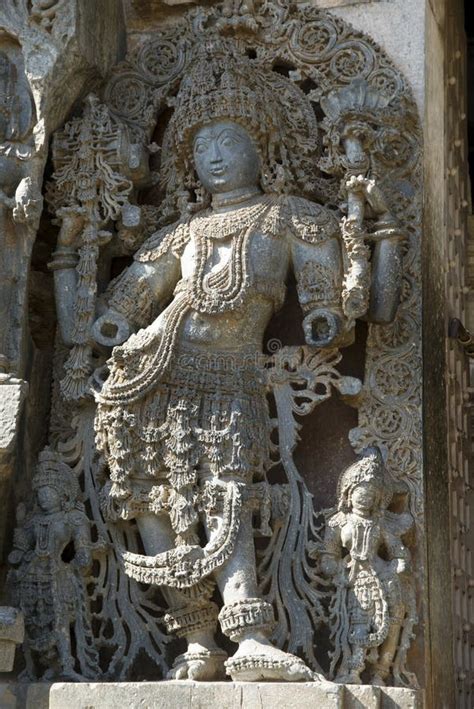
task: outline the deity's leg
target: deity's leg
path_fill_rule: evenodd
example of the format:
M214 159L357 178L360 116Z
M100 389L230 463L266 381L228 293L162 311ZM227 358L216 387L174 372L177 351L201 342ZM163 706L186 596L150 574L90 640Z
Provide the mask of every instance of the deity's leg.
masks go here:
M217 623L217 606L209 600L213 587L213 582L203 583L200 593L174 589L165 586L160 589L169 607L165 619L168 631L186 639L188 646L187 651L175 659L173 667L168 674L169 679L213 680L223 678L225 674L224 664L227 654L217 647L214 637ZM167 516L150 514L138 517L137 522L146 553L153 556L174 547L175 534Z
M272 646L268 637L274 624L273 607L261 598L258 589L251 509L246 508L242 511L240 527L233 554L223 566L215 572L217 583L223 599L224 605L219 615L222 631L239 646L234 656L226 662L227 672L234 680L246 681L273 680L287 680L294 681L319 679L299 658ZM205 525L210 539L218 530Z
M348 622L348 632L351 640L345 644L343 655L343 661L340 666L336 678L336 682L342 684L362 684L361 675L366 666L367 656L366 638L370 630L370 614L361 608L359 600L351 588L348 593Z
M56 643L60 669L60 676L75 681L80 681L84 679L81 675L74 670L74 659L71 652L71 629L68 621L58 621L55 630ZM54 675L54 671L50 670L51 674L45 673L44 679L52 679Z
M34 660L33 655L28 643L23 643L23 652L26 666L24 670L19 673L18 680L33 680L38 679Z
M378 657L377 661L374 665L374 671L371 680L371 684L379 686L385 686L398 647L401 627L400 623L393 623L390 627L387 637L378 650Z

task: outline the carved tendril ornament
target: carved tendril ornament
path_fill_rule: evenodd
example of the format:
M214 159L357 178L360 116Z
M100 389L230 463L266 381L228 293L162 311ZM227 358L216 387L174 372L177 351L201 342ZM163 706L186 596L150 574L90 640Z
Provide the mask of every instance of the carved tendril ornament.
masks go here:
M313 8L276 1L231 9L231 4L189 11L176 26L135 42L128 60L115 68L99 99L91 98L83 114L57 134L53 147L55 170L48 198L62 226L52 262L63 346L57 352L50 444L80 483L97 546L87 588L95 648L108 650L99 670L106 677L127 677L143 653L167 677L207 680L325 680L318 653L318 633L325 624L333 641L331 673L344 681L358 681L374 666L370 681L415 682L403 665L416 615L408 581L395 604L399 570L380 569L379 540L403 536L407 521L420 515L419 442L417 438L418 390L408 385L417 368L417 354L412 335L418 317L417 246L416 117L403 79L375 44L338 20ZM398 516L387 511L390 500L374 502L367 519L349 506L328 519L323 533L317 509L293 457L302 417L336 392L359 408L359 426L349 434L356 451L377 444L377 467L394 488L403 481L410 510ZM295 275L305 343L264 356L262 345L267 324L285 302L287 273ZM352 343L356 319L369 320L365 384L338 371L342 348ZM329 567L345 543L344 523L353 536L348 556L358 560L343 585ZM132 253L134 262L104 287L113 257ZM165 129L159 157L149 173L148 154L157 125ZM187 647L169 663L167 644L176 635ZM218 626L234 647L230 657L214 638ZM140 206L139 192L161 195L156 203ZM359 610L360 588L369 588L370 604ZM286 482L274 482L271 470L281 463ZM256 555L254 535L268 539ZM368 628L373 604L377 631ZM327 539L340 534L338 551ZM318 126L314 106L325 116ZM411 287L402 292L402 275Z

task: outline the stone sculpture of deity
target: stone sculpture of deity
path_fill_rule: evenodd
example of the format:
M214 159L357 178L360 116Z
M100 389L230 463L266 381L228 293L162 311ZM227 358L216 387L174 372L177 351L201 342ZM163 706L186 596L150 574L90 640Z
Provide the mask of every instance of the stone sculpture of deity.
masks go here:
M369 448L350 466L342 473L338 487L338 507L328 515L321 565L322 572L332 580L336 587L331 606L332 630L335 646L332 658L332 670L336 672L336 681L341 683L360 684L363 671L368 669L369 681L375 685L385 685L391 672L396 684L403 684L400 672L416 619L416 608L411 576L411 553L402 540L414 524L411 514L391 512L387 509L394 495L393 485L385 472L383 461L379 449Z
M259 592L253 534L252 488L266 480L271 461L271 422L267 401L267 386L261 362L264 334L271 317L283 304L288 273L294 271L307 346L317 349L338 347L350 341L354 322L343 312L342 297L344 272L339 220L329 208L298 196L288 170L289 158L279 132L283 119L275 97L275 79L243 56L235 56L216 42L204 45L182 81L163 143L162 170L168 190L167 204L180 217L148 238L135 255L133 264L112 282L100 300L92 333L97 344L113 348L105 377L95 377L96 443L107 474L101 493L102 512L110 524L136 522L145 554L117 548L124 573L137 581L159 587L169 607L165 618L168 631L187 641L187 650L176 658L169 677L208 680L229 676L234 680L306 680L318 678L300 658L271 644L275 611ZM80 211L65 211L53 264L61 330L66 345L71 341L77 290L77 253L84 222ZM231 658L215 642L216 625L238 647ZM212 599L216 584L222 601L220 608ZM197 195L197 202L185 203L190 191ZM303 100L298 88L292 87L294 97Z
M27 675L31 678L38 677L38 667L43 667L43 678L61 677L76 681L84 676L95 676L95 652L90 643L90 631L84 611L84 591L82 578L92 562L89 523L79 498L79 487L72 470L61 461L57 453L45 449L40 455L37 469L32 482L35 498L33 509L24 519L18 519L18 526L15 531L13 549L8 558L13 568L9 574L15 603L24 614L26 636L24 645ZM74 669L75 662L71 646L71 629L73 625L77 646L80 673ZM71 543L74 549L71 562L63 560L64 552Z

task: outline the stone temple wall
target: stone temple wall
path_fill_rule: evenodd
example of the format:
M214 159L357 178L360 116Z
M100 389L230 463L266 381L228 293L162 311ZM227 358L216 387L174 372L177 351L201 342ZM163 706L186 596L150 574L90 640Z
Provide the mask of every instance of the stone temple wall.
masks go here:
M462 8L418 0L229 0L199 3L162 0L6 0L0 10L0 292L0 472L1 628L4 680L0 687L0 707L204 706L441 707L470 705L470 564L468 420L460 411L467 374L463 357L454 344L443 351L449 317L462 317L464 231L468 207L463 125ZM232 165L240 165L230 189L221 188Z

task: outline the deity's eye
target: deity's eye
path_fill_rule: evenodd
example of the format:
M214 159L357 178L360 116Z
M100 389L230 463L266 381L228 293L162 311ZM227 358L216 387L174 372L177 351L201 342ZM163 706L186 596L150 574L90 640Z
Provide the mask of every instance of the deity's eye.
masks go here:
M194 152L197 154L203 154L206 150L206 143L203 141L197 141L194 147Z
M231 147L234 145L238 144L240 141L237 136L231 134L227 132L220 136L220 137L219 141L222 146L227 147Z

